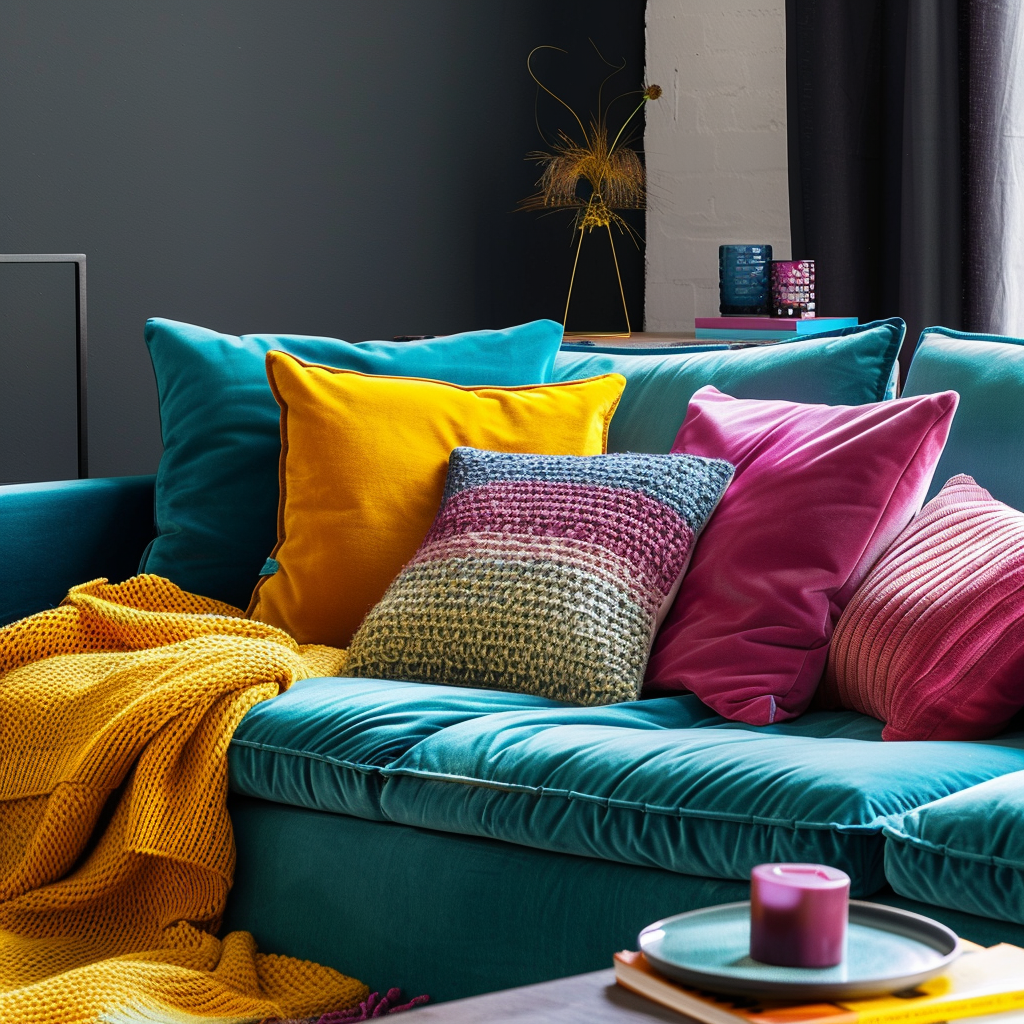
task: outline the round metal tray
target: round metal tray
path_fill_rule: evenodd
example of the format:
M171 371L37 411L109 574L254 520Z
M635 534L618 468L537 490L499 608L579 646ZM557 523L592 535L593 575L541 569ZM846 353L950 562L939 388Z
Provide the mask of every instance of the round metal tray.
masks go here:
M749 958L750 901L712 907L680 914L649 925L639 934L639 948L655 969L684 985L725 993L777 999L824 1000L864 998L911 988L943 971L961 952L958 936L947 927L921 915L873 903L850 900L846 955L842 963L830 968L791 968L764 964Z

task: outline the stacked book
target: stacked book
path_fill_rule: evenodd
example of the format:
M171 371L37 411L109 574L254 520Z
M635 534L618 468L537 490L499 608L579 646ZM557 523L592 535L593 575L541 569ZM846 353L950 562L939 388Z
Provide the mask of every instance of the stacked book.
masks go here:
M698 317L695 321L695 334L698 339L765 342L783 340L794 340L801 337L836 331L849 327L857 326L859 320L855 317L782 318L763 316L722 316L718 317Z
M616 953L614 959L616 979L621 986L704 1024L930 1024L968 1018L983 1019L986 1024L1024 1024L1024 949L1006 943L984 949L965 942L966 951L941 975L924 982L915 989L869 999L813 1004L798 1004L712 994L684 987L654 971L641 952Z

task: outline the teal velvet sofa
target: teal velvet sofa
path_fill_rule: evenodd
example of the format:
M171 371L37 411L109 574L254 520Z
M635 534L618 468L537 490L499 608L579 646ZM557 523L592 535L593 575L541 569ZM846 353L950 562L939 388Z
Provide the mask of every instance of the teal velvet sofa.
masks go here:
M1024 942L1024 719L997 738L980 742L882 743L880 722L851 712L810 712L797 720L760 728L724 721L690 694L587 709L514 693L375 680L309 679L248 713L230 745L231 809L239 860L224 927L250 929L264 950L315 959L384 988L394 984L444 1000L607 966L613 950L633 945L639 928L661 916L747 897L750 867L771 860L824 861L850 873L854 895L930 914L976 942ZM555 362L558 380L617 369L629 382L609 440L612 450L668 450L693 390L707 382L738 396L852 403L891 399L901 331L895 324L864 345L838 337L769 356L751 350L637 354L566 347ZM98 576L131 576L152 533L153 477L0 487L0 623L57 603L70 585ZM1024 378L1024 347L1007 340L936 330L923 334L907 379L908 394L952 388L963 397L940 474L971 473L1000 499L1024 509Z

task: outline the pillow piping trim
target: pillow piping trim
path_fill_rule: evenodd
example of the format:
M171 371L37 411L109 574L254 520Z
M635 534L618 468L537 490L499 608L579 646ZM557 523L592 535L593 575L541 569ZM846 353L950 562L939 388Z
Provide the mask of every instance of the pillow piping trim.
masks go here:
M975 332L967 332L941 326L923 328L915 344L914 355L916 355L926 335L936 335L954 339L984 341L1024 346L1024 338L1017 338L1012 336Z
M892 841L944 859L952 859L978 863L989 866L1024 871L1024 862L1016 861L990 854L980 854L958 849L948 845L935 843L899 830L897 825L887 824L881 829L887 840Z

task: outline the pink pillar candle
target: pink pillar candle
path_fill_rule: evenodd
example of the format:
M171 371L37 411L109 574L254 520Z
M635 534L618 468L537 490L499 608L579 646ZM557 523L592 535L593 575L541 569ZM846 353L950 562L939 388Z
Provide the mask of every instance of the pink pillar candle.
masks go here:
M835 966L843 960L848 917L850 878L843 871L823 865L790 863L757 865L751 872L751 924L750 957L763 963L781 966L816 968Z

